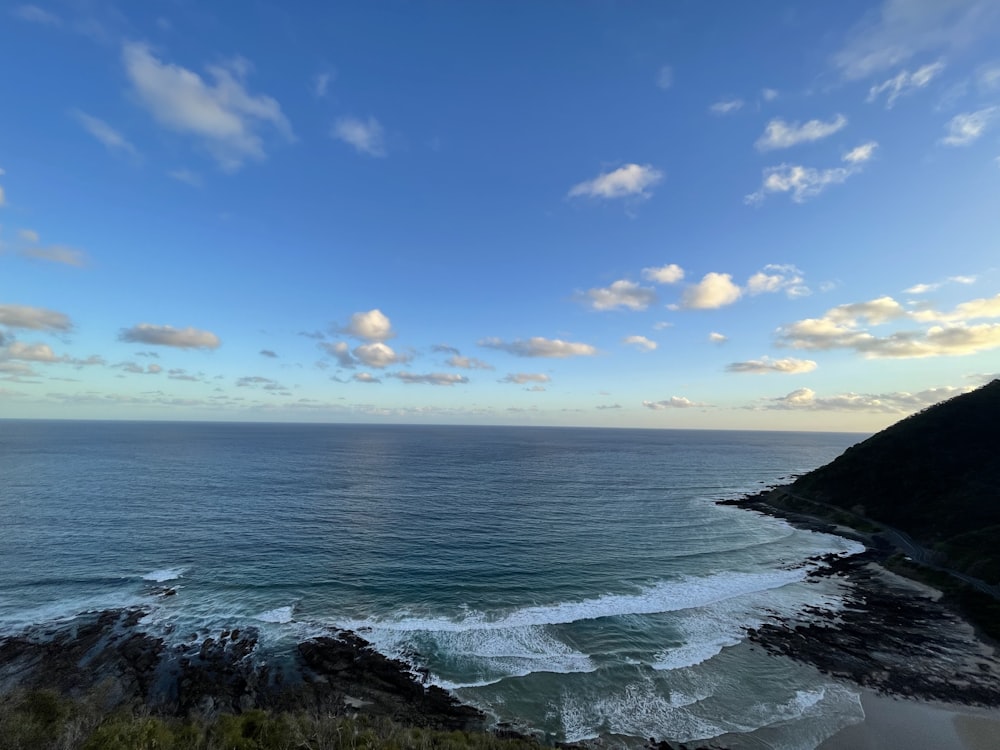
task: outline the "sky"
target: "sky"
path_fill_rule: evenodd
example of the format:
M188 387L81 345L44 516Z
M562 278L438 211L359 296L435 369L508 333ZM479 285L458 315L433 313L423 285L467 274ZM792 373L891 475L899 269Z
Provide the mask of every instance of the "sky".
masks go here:
M0 4L0 418L139 419L541 425L874 432L916 411L987 382L1000 373L1000 8L996 0L900 0L836 2L382 2L372 3L43 0Z

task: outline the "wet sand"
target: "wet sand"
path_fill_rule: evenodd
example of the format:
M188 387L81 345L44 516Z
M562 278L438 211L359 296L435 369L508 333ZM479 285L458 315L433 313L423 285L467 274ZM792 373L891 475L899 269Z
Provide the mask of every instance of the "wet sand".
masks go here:
M862 722L846 727L819 745L818 750L987 750L998 750L1000 746L1000 710L970 706L897 698L864 691L860 695L865 718Z

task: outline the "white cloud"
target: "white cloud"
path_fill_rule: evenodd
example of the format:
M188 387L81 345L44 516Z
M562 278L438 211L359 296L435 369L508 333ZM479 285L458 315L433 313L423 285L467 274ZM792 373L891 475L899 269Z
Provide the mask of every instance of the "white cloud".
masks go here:
M966 285L975 283L977 276L952 276L943 281L931 283L919 283L903 290L905 294L921 295L938 289L946 283L957 283Z
M373 343L360 345L353 350L354 357L367 366L379 369L395 364L402 364L410 361L412 357L406 354L398 353L382 342L377 341Z
M5 204L5 194L4 190L2 186L0 186L0 207L4 206ZM3 173L1 172L0 172L1 175Z
M41 343L24 343L17 341L12 341L6 348L0 351L0 359L4 359L48 363L53 363L65 361L65 357L57 356L49 345Z
M356 362L350 353L348 344L344 342L328 342L324 341L318 345L337 360L340 367L347 369L351 369L356 366Z
M604 288L592 288L580 296L591 309L601 311L624 307L633 310L645 310L648 306L656 301L656 292L651 288L641 287L637 283L625 280L619 280Z
M843 156L843 160L851 164L862 164L870 160L873 156L875 151L878 147L879 143L871 141L856 147Z
M744 106L745 102L741 99L735 98L736 99L723 100L713 103L709 108L710 112L717 115L723 115L732 113L738 111Z
M646 190L659 183L664 177L663 173L650 165L641 165L630 163L608 173L603 173L592 179L577 184L570 189L567 197L577 197L582 196L607 199L613 199L633 196L647 197L651 194Z
M674 408L708 407L710 404L699 402L695 402L685 397L672 396L669 400L654 401L644 400L642 403L643 406L652 410L662 410Z
M841 114L837 114L829 123L818 120L811 120L803 124L796 122L790 124L779 118L770 121L766 126L764 132L754 145L760 152L788 148L803 143L813 142L828 137L842 129L847 125L847 118Z
M292 130L277 101L269 96L252 94L245 88L245 79L250 67L245 60L239 59L206 67L213 81L210 85L197 73L177 65L161 62L143 43L126 43L123 48L123 59L127 75L139 100L160 124L172 130L200 138L221 167L228 172L238 170L248 158L260 160L265 157L262 138L258 131L261 126L269 126L289 141L294 140Z
M668 328L673 327L673 323L666 321L660 321L653 324L653 330L663 330Z
M977 72L977 84L980 89L985 92L991 92L1000 90L1000 63L991 63L980 68Z
M684 277L684 271L678 264L667 264L661 267L647 267L642 270L642 276L647 280L662 284L672 284L681 281Z
M26 4L16 7L11 11L12 15L24 21L48 25L60 25L61 19L56 15L35 5Z
M467 377L454 373L435 373L419 374L407 372L396 372L388 376L398 379L407 384L426 384L440 386L452 386L458 384L464 384L469 382Z
M19 238L27 242L36 244L40 242L40 236L36 231L29 229L21 229L18 233Z
M593 356L597 354L597 349L589 344L565 341L558 339L546 339L542 337L533 337L527 340L516 340L507 342L495 337L481 339L478 344L484 347L505 351L516 356L525 357L531 357L564 358L576 356Z
M348 324L338 329L339 332L370 341L383 341L396 335L392 329L390 319L378 308L363 312L353 313Z
M491 370L496 369L491 365L476 358L462 356L456 353L445 362L450 366L459 368L468 369Z
M167 325L160 326L143 323L121 331L119 339L123 341L180 348L217 349L221 343L220 339L213 333L189 327L180 329Z
M699 283L690 286L683 292L681 306L686 309L717 309L736 302L742 295L742 291L739 286L733 283L731 274L711 272L705 275Z
M657 73L656 82L656 86L662 90L666 90L672 87L674 80L674 75L672 67L664 64Z
M104 121L78 110L74 110L73 115L86 131L111 151L119 151L129 154L134 157L139 157L138 149L122 135Z
M765 88L761 90L761 95L764 100L765 101L769 102L773 101L779 97L779 93L776 89Z
M992 106L974 112L964 113L954 116L947 124L948 135L941 139L941 143L950 146L966 146L978 140L993 123L1000 113L1000 106Z
M833 57L832 62L846 79L857 80L894 67L921 53L964 49L978 39L997 32L1000 7L994 0L885 0L879 9L870 11L850 33L845 44Z
M717 332L711 332L708 337L708 339L711 343L718 344L723 344L729 340L727 336L721 333Z
M884 93L887 93L885 109L891 109L899 97L912 93L917 90L925 87L945 69L945 65L941 60L918 68L912 72L904 70L895 76L878 85L871 87L866 101L873 102Z
M87 256L83 251L63 245L53 245L45 247L38 246L25 248L19 251L19 255L32 259L63 264L76 267L82 267L87 265Z
M638 335L630 335L622 339L623 343L627 345L632 345L642 351L651 351L657 349L657 343L644 336Z
M331 136L352 146L360 153L364 153L376 157L385 157L387 153L384 141L384 132L380 123L373 117L369 116L366 121L347 115L336 120L331 130Z
M749 205L759 205L769 194L790 193L793 202L800 203L818 195L831 185L843 183L850 177L860 172L865 164L872 156L878 146L877 142L871 141L853 149L841 158L849 166L825 169L821 170L797 165L782 164L778 166L765 168L761 187L755 192L745 196L744 202Z
M779 344L799 349L812 350L849 349L867 358L915 358L967 355L1000 347L1000 323L982 323L968 326L969 321L1000 317L1000 294L993 298L972 300L958 305L949 314L926 309L910 313L889 296L866 302L840 306L827 311L823 317L801 320L777 330ZM899 319L905 319L918 324L944 323L917 330L902 330L877 336L861 324L866 320L869 326L875 326Z
M72 323L69 317L62 313L48 309L18 305L0 305L0 325L15 329L42 330L57 332L69 332L72 328Z
M318 98L323 98L327 95L330 83L333 81L336 75L334 71L326 71L318 74L313 78L312 85L314 95Z
M808 296L812 292L804 283L804 279L801 271L793 265L787 264L769 264L762 270L749 277L746 288L747 292L754 296L764 293L776 293L783 290L789 298Z
M765 374L769 373L798 374L811 372L816 369L817 365L816 361L791 358L773 360L765 356L760 359L731 363L725 367L727 372L746 374Z
M550 376L543 373L510 373L498 382L505 383L524 384L533 383L546 383L551 382Z
M767 400L760 408L771 410L790 410L864 412L899 414L911 413L957 395L974 390L972 386L961 388L948 386L912 393L903 391L878 394L861 394L850 392L821 398L811 388L800 388L782 397Z
M353 381L362 383L371 384L381 383L380 379L369 373L361 372L363 373L357 373L353 375Z
M184 168L179 168L167 172L168 176L178 181L185 183L194 187L202 187L203 183L202 178L196 173L191 170Z

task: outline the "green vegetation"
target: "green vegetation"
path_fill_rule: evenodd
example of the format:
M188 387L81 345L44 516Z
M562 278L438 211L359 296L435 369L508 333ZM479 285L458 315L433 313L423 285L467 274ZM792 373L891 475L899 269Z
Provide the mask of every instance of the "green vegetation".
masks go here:
M538 750L541 746L537 741L521 738L503 738L485 732L473 733L404 727L385 719L364 717L328 717L305 713L284 713L253 710L236 715L223 714L212 719L163 717L152 715L143 707L107 709L100 690L77 700L63 698L53 691L42 690L7 694L0 699L0 750L210 750Z
M1000 395L1000 380L995 380L981 389L936 405L903 420L850 449L834 461L797 479L791 486L791 491L859 516L903 530L922 545L942 555L941 563L994 584L1000 583Z

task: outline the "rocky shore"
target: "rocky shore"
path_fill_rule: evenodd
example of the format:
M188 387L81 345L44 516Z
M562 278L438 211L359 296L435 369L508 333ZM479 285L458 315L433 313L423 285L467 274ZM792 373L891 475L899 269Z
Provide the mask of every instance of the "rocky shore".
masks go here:
M99 691L110 706L138 701L159 715L211 717L220 713L239 713L254 709L305 711L327 716L373 716L392 720L408 726L467 731L486 729L486 717L480 712L455 700L445 690L424 684L410 673L408 665L381 655L356 634L344 630L300 643L293 653L272 659L261 649L255 628L223 630L208 638L189 637L184 643L171 643L143 631L138 624L146 612L138 608L87 613L58 626L38 626L15 636L0 638L0 695L14 690L46 689L71 697Z

